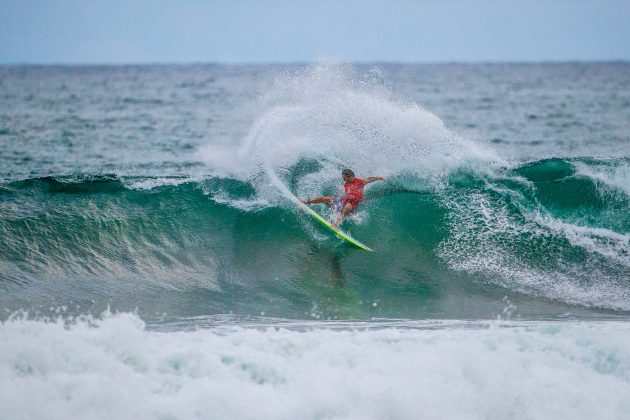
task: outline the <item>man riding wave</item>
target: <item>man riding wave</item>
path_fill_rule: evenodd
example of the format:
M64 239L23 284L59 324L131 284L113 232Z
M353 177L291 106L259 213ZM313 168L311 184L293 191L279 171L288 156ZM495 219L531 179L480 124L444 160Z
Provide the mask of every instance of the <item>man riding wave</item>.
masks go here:
M332 196L320 196L310 199L300 199L301 202L307 205L316 204L325 204L332 208L339 206L341 211L339 215L332 224L337 229L341 222L350 214L354 212L363 198L365 185L377 181L384 181L384 177L369 177L364 179L356 178L353 171L349 169L343 169L342 174L344 182L344 189L345 193L343 197L339 198Z

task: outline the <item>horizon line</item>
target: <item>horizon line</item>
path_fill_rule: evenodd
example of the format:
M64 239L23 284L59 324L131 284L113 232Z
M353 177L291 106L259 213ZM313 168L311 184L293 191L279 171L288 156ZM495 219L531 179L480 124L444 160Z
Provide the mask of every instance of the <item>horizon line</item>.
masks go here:
M0 62L0 67L113 67L136 66L192 66L197 65L202 66L207 65L230 66L270 66L277 65L306 66L330 61L342 64L363 65L448 65L456 64L465 65L496 65L529 64L625 64L630 63L630 59L578 59L544 60L470 60L466 61L452 60L420 61L398 60L319 60L305 61L301 60L289 61L192 61L154 61L122 62L41 62Z

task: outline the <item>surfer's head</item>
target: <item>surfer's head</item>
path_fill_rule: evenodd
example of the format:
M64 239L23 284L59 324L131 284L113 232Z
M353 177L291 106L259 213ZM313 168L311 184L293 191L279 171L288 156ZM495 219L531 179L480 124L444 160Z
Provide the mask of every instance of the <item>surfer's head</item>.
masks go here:
M351 182L354 178L355 177L354 172L350 169L344 169L342 172L342 176L345 182Z

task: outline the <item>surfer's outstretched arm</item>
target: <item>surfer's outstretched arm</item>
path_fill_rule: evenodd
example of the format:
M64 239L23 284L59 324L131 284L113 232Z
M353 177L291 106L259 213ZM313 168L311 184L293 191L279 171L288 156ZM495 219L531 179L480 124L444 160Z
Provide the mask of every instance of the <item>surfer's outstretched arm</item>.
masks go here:
M363 184L365 185L374 182L379 181L383 181L386 179L383 177L368 177L363 180Z

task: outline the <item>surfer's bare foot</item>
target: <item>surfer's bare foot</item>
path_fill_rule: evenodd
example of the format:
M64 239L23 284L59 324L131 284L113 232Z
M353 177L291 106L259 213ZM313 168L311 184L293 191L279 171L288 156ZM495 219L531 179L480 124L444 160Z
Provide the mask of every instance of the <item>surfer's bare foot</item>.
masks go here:
M306 199L300 199L300 202L306 205L309 205L310 204L310 200Z

